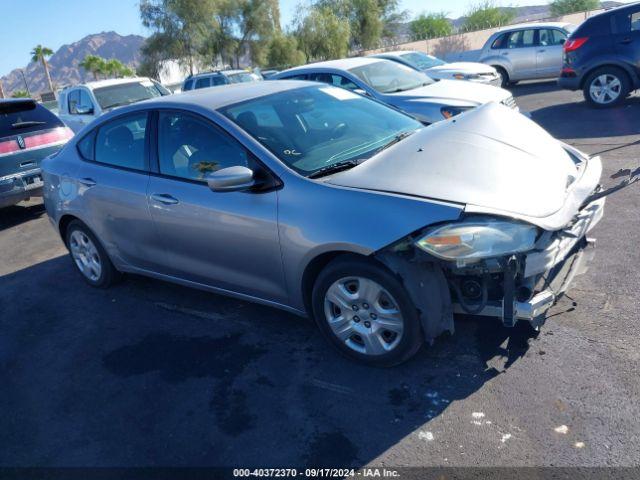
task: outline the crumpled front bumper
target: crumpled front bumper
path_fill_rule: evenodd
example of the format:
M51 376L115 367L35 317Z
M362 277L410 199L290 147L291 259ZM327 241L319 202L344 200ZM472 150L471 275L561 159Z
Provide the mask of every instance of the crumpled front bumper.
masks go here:
M43 187L40 168L5 176L0 178L0 208L2 208L14 205L33 196L41 196Z
M490 301L474 315L500 317L506 325L513 325L516 319L535 322L547 312L562 294L568 290L576 276L586 272L595 254L595 240L587 235L601 219L604 212L605 198L600 198L581 209L571 223L563 229L555 232L546 232L538 241L534 250L528 253L522 258L518 269L513 271L513 277L509 280L509 273L505 270L504 283L504 298L499 301ZM528 299L518 299L517 290L521 288L530 289L531 293ZM455 313L467 313L460 304L453 303ZM507 286L509 281L513 281L511 289Z

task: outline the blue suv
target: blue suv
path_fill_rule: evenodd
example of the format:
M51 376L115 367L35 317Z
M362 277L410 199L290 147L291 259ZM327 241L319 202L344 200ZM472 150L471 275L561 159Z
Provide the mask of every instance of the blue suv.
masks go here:
M613 9L589 18L573 32L564 45L563 67L559 81L560 87L571 90L583 90L585 99L592 107L605 108L621 104L633 90L640 88L640 2Z

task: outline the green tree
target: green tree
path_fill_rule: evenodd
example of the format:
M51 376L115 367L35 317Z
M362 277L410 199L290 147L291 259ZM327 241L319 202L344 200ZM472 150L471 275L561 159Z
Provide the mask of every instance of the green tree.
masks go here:
M107 76L116 78L129 77L134 75L133 70L125 65L117 59L111 59L104 62L104 72Z
M466 17L462 30L466 32L479 30L501 26L509 24L513 20L515 15L513 11L500 8L491 0L486 0L478 4L471 6L465 15Z
M422 14L412 21L410 25L411 36L414 41L451 35L453 31L452 25L443 11L439 13Z
M305 58L303 52L299 50L297 41L295 37L291 35L286 35L280 32L275 34L269 43L267 57L267 65L273 67L288 67L295 66L305 63Z
M296 35L301 51L305 54L307 61L312 60L324 60L345 57L349 49L350 26L348 21L340 18L332 11L328 8L320 8L314 7L310 11L300 22L296 31Z
M274 15L279 13L279 9L274 9L275 4L277 7L277 2L261 0L235 0L238 7L236 21L236 25L239 36L238 40L235 44L235 52L236 66L240 68L240 59L249 46L253 62L260 64L265 60L261 56L264 46L275 32L280 21L276 22Z
M392 36L393 25L402 22L407 14L398 10L398 0L316 0L315 7L320 9L327 8L339 18L349 22L350 30L350 47L356 49L371 49L378 45L381 37Z
M93 74L94 80L98 80L98 73L102 72L104 68L103 64L105 59L95 55L86 55L82 61L78 65L85 70Z
M11 97L14 98L28 98L30 97L27 91L25 90L16 90L12 92Z
M41 62L44 70L47 81L48 87L50 92L54 92L54 88L52 82L49 71L49 67L46 59L55 53L50 49L39 44L31 51L32 58L31 61L35 63Z
M556 17L573 13L594 10L600 8L600 4L599 0L553 0L550 4L550 11L552 16Z
M188 64L190 74L194 72L196 60L201 57L211 32L215 28L214 15L218 0L140 0L140 13L143 25L153 31L152 41L145 44L145 53L164 60L174 58L179 62Z

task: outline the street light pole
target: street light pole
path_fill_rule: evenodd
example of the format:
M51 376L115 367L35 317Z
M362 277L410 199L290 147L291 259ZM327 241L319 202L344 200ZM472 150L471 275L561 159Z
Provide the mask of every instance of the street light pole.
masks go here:
M28 96L31 97L31 96L27 80L25 76L24 71L23 69L19 69L20 72L25 85Z

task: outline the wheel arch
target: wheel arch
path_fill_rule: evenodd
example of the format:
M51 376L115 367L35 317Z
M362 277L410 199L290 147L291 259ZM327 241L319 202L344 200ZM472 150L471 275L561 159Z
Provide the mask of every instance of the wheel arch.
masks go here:
M583 74L581 78L580 85L580 89L585 88L586 81L593 72L599 69L604 68L614 68L619 69L625 72L629 78L632 89L636 89L640 83L640 80L638 76L631 67L623 62L613 61L607 61L609 62L602 63L589 67Z
M348 257L373 260L372 256L348 250L331 250L320 253L311 259L307 264L303 272L301 290L302 288L302 296L304 307L309 316L312 316L312 297L313 287L318 277L324 268L338 257Z

